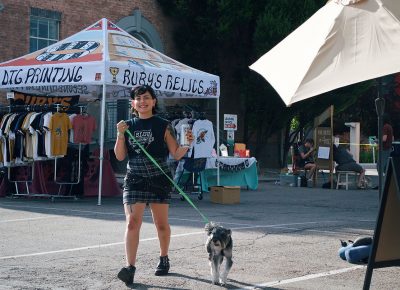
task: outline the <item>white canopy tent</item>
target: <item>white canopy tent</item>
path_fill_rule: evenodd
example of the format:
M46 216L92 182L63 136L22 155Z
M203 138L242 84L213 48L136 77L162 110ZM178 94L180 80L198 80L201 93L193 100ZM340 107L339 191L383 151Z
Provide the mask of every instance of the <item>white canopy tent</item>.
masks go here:
M219 77L187 66L168 57L141 42L108 20L104 18L87 28L71 36L48 47L13 60L0 63L0 90L24 92L34 94L45 94L55 96L62 96L74 94L80 94L82 98L97 98L101 95L101 107L100 164L98 204L101 205L104 140L106 99L114 99L129 98L129 92L132 87L143 84L151 85L159 98L199 98L216 99L217 121L217 129L219 133L219 106L220 84ZM217 134L217 146L219 146L219 134Z

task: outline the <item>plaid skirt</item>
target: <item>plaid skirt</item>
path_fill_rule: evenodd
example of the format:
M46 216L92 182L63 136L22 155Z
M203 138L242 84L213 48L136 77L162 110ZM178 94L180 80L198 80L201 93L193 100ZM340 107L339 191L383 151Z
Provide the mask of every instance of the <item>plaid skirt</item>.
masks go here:
M161 196L153 192L149 191L147 186L143 186L143 178L150 178L154 179L163 178L164 175L156 165L146 157L138 156L129 160L127 167L127 173L124 179L123 194L123 204L147 203L146 204L152 203L169 204L171 199L171 190L170 190ZM165 158L154 158L163 170L171 177L170 171ZM172 183L171 188L172 190Z

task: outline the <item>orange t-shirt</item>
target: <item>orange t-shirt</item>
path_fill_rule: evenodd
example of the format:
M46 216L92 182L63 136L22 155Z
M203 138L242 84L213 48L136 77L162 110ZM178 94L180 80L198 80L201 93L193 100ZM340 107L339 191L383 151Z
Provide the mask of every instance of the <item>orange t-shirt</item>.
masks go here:
M65 113L60 113L58 112L53 114L49 126L50 131L51 135L51 152L53 156L66 155L67 151L68 141L68 130L71 129L71 123L67 114Z

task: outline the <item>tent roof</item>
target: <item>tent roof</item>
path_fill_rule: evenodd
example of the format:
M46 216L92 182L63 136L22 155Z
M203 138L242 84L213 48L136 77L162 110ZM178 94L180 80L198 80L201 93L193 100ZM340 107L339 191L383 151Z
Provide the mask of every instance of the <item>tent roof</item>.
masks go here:
M74 88L84 87L85 93L97 96L100 91L98 87L103 84L107 85L107 91L111 97L117 98L126 97L131 87L142 84L147 84L153 87L159 97L198 98L218 98L220 90L219 85L219 77L193 68L183 64L161 53L138 40L105 18L79 32L48 47L15 59L0 63L0 89L7 90L12 90L59 95L77 93Z

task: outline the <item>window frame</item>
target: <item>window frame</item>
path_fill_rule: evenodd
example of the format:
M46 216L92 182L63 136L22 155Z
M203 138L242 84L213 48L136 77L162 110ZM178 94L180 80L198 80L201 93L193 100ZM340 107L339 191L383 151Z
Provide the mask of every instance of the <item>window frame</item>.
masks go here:
M29 22L30 27L29 32L29 52L33 52L41 49L55 43L59 41L60 37L60 25L61 21L60 21L59 17L47 17L43 14L53 14L53 12L51 11L35 9L35 10L31 9L31 12ZM40 36L40 25L44 25L43 24L47 25L46 37ZM42 41L46 41L46 45L42 46L38 44ZM53 28L56 32L51 33ZM37 33L33 34L34 30ZM54 36L50 35L54 33ZM37 15L41 13L42 15Z

